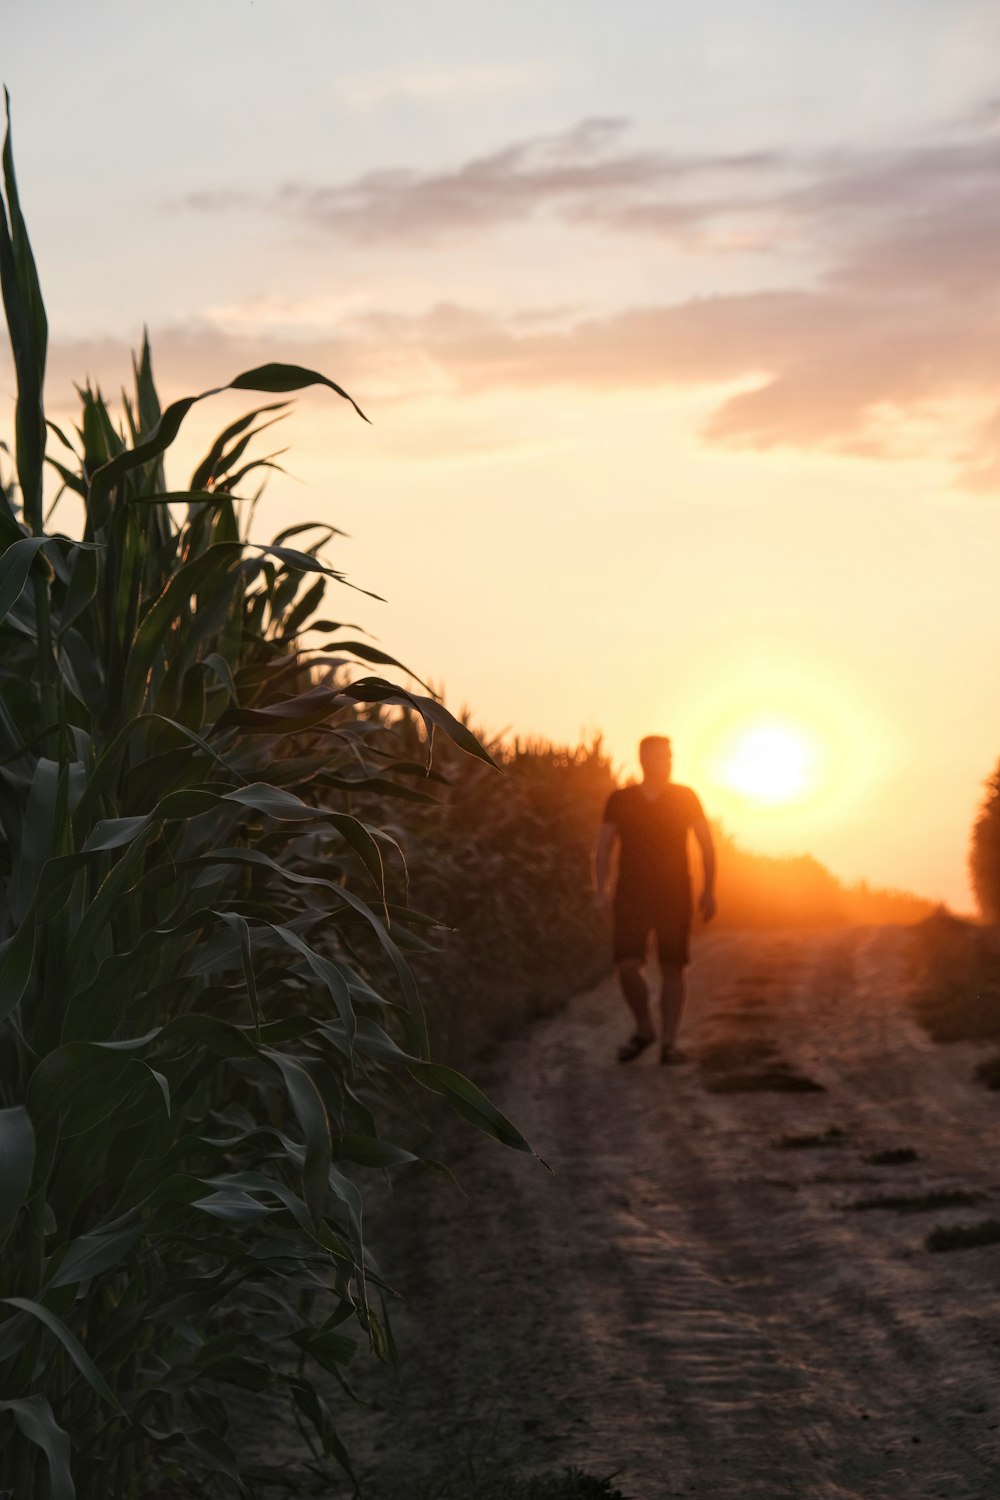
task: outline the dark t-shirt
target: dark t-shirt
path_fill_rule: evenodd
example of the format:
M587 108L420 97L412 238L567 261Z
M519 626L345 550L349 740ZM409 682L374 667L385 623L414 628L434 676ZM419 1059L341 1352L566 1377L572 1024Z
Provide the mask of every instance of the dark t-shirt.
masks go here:
M616 827L620 839L616 901L627 902L642 899L690 900L690 882L687 851L687 833L694 823L705 817L694 790L669 782L656 798L648 798L640 785L626 787L611 793L606 806L604 820Z

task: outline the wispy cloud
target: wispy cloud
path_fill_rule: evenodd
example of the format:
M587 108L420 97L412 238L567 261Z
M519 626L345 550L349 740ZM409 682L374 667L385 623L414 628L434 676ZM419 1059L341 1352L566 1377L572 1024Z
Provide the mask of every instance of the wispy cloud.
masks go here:
M277 357L333 372L366 405L420 398L430 393L479 394L496 389L558 388L594 393L644 389L743 388L719 401L703 430L706 442L763 450L780 446L891 458L912 457L899 439L900 420L920 421L940 446L953 452L957 482L974 489L1000 489L1000 416L983 424L980 414L989 400L1000 408L999 319L973 302L927 307L915 318L909 300L862 296L845 286L811 291L789 290L693 299L673 305L634 306L597 319L554 308L533 317L506 318L482 309L442 304L418 316L384 312L350 316L336 335L317 337L287 323L279 332L265 324L231 334L209 324L160 330L152 340L157 370L173 393L213 385L242 369ZM109 342L54 346L51 361L52 388L66 390L85 370L104 379L112 390L126 365L125 347ZM971 432L956 426L955 399L979 413Z
M579 306L560 308L557 278L539 270L540 305L511 314L488 308L439 305L417 315L344 306L335 338L309 341L310 304L221 313L220 322L243 333L232 349L252 362L279 347L306 363L329 359L343 376L388 398L430 389L478 392L497 387L559 386L592 390L728 386L705 428L706 441L765 449L779 445L898 457L902 433L933 430L953 452L958 482L974 488L1000 488L1000 137L983 125L904 149L830 152L803 159L772 151L686 155L629 148L626 120L590 119L560 134L525 141L439 174L404 171L366 175L342 186L288 185L267 202L359 241L420 239L493 228L534 215L553 214L575 226L717 245L728 234L772 247L772 285L758 290L626 305L597 317ZM168 335L169 356L194 358L219 332L207 328ZM965 407L972 431L956 431L956 410ZM814 269L811 284L802 281L803 246ZM791 247L798 255L794 280L783 253ZM231 208L225 197L192 207Z
M760 250L805 252L849 279L856 266L866 275L895 276L904 241L906 267L932 269L938 280L964 275L971 255L994 252L1000 167L1000 137L984 121L934 143L891 150L839 150L804 155L771 149L694 153L631 147L628 119L596 116L559 133L524 140L436 173L399 167L336 183L293 181L258 196L226 189L191 192L182 202L190 211L218 213L244 208L306 221L341 239L400 246L407 249L547 217L571 226L653 238L699 250Z
M639 227L645 214L683 230L758 204L758 198L735 195L732 183L765 180L786 163L780 154L766 151L690 154L634 149L627 144L629 122L620 116L587 118L567 130L518 142L445 171L424 173L404 168L367 173L346 183L287 182L273 193L256 197L224 191L191 193L183 200L188 209L217 212L256 205L259 209L302 218L344 238L360 241L427 242L473 231L481 232L536 215L555 215L570 221L598 220L623 227ZM686 188L695 195L689 201L677 196Z

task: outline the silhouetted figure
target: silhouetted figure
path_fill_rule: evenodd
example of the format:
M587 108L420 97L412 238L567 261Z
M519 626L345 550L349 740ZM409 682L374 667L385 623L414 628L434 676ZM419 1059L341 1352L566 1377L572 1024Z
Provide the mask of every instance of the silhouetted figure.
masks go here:
M649 991L643 972L651 932L656 934L661 975L661 1064L684 1060L675 1043L685 1000L685 967L689 963L692 902L687 850L688 829L695 833L701 852L705 882L698 909L705 922L714 917L715 852L708 823L695 791L671 782L672 750L669 738L649 735L638 746L643 782L614 791L608 799L594 854L594 885L597 904L603 914L613 913L614 957L622 992L635 1020L635 1033L618 1051L619 1062L631 1062L655 1040ZM612 898L610 884L615 846L618 850L618 873Z

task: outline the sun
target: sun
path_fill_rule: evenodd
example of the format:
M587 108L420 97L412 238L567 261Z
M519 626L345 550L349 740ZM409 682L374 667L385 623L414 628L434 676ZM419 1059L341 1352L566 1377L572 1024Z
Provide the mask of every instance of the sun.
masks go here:
M772 806L788 805L801 802L813 787L816 753L808 732L792 724L774 721L748 724L734 730L719 760L718 777L723 786L751 801Z
M856 682L821 658L796 658L785 641L761 642L729 640L714 661L703 662L684 684L684 695L662 709L660 720L672 728L677 758L677 780L693 785L709 815L734 841L762 853L781 855L831 847L829 840L847 840L851 858L855 850L846 830L874 804L877 787L882 789L901 749L880 705L868 698Z

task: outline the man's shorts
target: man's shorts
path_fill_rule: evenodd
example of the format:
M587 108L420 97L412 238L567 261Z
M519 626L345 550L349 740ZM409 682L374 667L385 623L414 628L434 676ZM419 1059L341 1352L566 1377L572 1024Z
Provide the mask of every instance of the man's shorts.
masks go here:
M650 934L655 932L660 965L686 966L690 961L691 904L689 897L682 895L674 898L616 900L614 907L613 932L614 963L630 960L645 962L648 953Z

